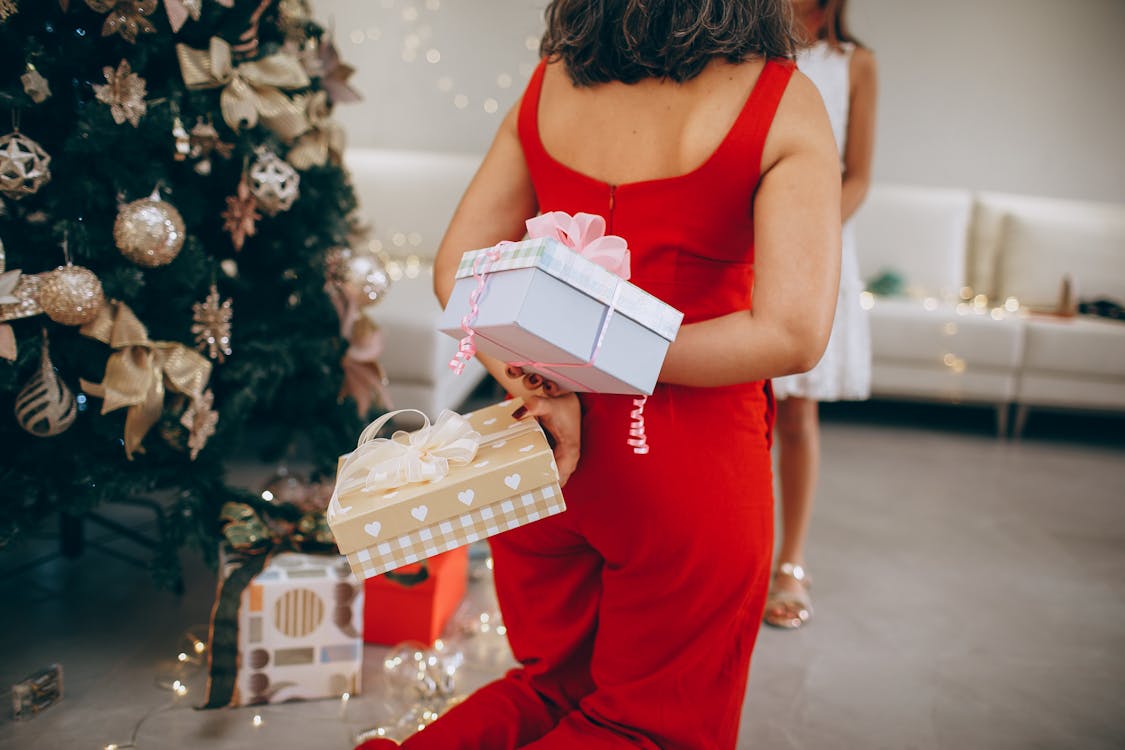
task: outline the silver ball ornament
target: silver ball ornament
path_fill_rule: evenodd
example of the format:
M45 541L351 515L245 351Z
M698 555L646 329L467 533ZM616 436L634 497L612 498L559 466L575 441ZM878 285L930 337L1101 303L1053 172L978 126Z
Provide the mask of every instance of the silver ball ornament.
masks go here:
M161 198L158 191L154 191L150 196L131 202L120 209L116 219L113 232L116 245L127 258L139 265L150 268L166 265L176 258L183 246L186 236L186 229L181 215L174 206Z

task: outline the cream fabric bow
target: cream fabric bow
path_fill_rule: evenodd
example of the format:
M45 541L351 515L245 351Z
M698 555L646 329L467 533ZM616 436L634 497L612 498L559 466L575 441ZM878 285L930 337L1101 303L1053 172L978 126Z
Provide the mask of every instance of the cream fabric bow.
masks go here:
M474 459L482 437L462 415L444 409L432 425L424 413L411 409L388 412L370 424L360 436L356 450L348 456L340 470L335 491L328 507L329 519L346 512L338 498L339 494L362 488L367 492L397 488L406 484L439 481L448 474L451 466L468 464ZM397 431L389 439L376 436L393 417L405 413L415 413L423 416L424 426L412 432Z

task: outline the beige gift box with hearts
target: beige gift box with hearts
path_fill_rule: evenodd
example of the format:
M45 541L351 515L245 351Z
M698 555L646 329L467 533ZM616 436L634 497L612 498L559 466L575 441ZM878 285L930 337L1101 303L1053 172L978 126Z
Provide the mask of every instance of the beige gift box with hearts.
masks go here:
M366 449L363 441L355 453L341 457L335 493L326 516L338 544L356 574L368 578L561 512L565 510L553 453L541 428L535 419L517 420L510 416L520 402L508 401L464 415L445 414L433 425L411 433L397 433L392 440L382 440L383 446L402 452L396 460L417 462L421 470L429 468L434 456L457 454L441 477L430 475L425 481L388 482L383 464L364 463L358 455ZM469 423L447 444L431 433L450 434L449 421ZM448 446L463 447L466 441L476 443L475 451L450 450Z

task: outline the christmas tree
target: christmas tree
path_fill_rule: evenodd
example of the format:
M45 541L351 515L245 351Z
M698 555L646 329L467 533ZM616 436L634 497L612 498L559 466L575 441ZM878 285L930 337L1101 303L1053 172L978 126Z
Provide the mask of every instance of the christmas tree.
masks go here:
M329 36L300 0L0 0L0 120L10 119L11 131L0 137L0 259L0 388L9 416L0 416L0 547L57 513L78 516L106 502L160 493L166 500L159 566L172 570L179 545L194 540L213 550L223 502L253 498L224 481L224 461L250 443L266 459L303 444L315 466L330 474L339 454L348 450L379 387L378 333L362 312L385 290L386 276L376 258L358 249L354 194L341 163L342 133L331 117L335 103L357 99Z

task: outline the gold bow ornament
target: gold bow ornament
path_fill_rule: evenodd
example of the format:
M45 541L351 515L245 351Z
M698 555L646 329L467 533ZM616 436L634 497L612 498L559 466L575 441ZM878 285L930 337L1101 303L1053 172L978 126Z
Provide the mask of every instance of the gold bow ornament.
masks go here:
M19 270L6 271L6 256L2 240L0 243L0 356L10 361L16 361L18 348L13 330L8 321L34 316L43 312L39 299L39 292L42 282L47 274L25 275Z
M257 125L258 121L289 143L310 128L304 109L293 101L283 90L303 89L309 87L311 82L298 59L290 54L278 53L234 66L230 44L218 37L212 37L208 49L200 50L181 43L175 46L185 84L190 89L222 88L220 106L225 121L234 131Z
M329 160L338 166L341 162L346 142L345 130L331 117L331 106L326 91L319 91L311 95L301 98L306 107L306 113L309 129L299 139L285 158L297 169L306 170L313 166L324 166Z
M115 350L108 358L102 383L93 383L80 378L82 389L103 400L101 415L127 406L124 434L125 455L131 460L135 452L145 452L141 444L148 431L159 419L163 410L165 389L185 395L196 410L205 408L204 391L211 373L211 362L198 352L178 342L151 341L144 326L127 305L117 300L103 306L95 319L81 328L79 333L107 344Z

